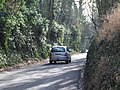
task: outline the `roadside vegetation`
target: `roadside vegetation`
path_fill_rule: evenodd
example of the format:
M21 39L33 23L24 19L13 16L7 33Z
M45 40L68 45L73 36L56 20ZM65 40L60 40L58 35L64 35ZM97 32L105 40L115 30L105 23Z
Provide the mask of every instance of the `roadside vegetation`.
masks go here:
M91 29L92 27L91 23L90 23L86 21L86 17L82 14L83 10L82 5L82 0L78 0L76 5L76 1L72 0L0 0L0 68L6 68L6 67L15 65L21 63L28 62L28 60L38 61L42 60L42 58L46 59L49 55L49 53L51 46L56 45L65 45L71 48L73 51L78 52L82 51L84 52L87 46L88 47L89 46L89 42L90 34L89 32L88 35L84 33L86 30L86 33L90 26ZM86 39L87 35L89 37ZM87 26L87 28L84 27Z
M120 7L119 2L117 5L116 3L120 1L118 1L110 2L110 1L103 5L102 3L105 3L105 0L95 0L100 2L96 4L99 6L97 7L99 12L99 23L98 23L100 27L98 27L98 33L93 42L91 46L90 47L87 57L87 59L84 76L85 84L84 88L86 89L84 90L120 90ZM105 9L102 9L103 8Z

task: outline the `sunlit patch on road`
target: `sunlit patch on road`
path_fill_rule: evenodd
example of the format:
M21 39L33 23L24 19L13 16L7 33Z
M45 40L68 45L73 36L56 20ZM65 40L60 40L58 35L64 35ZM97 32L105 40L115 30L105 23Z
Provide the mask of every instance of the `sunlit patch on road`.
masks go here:
M23 69L16 71L8 72L1 74L0 75L1 76L0 83L0 90L76 90L77 86L76 84L79 78L80 73L80 69L82 69L85 63L85 60L86 54L77 54L79 55L74 55L72 58L72 62L68 64L63 64L65 63L59 64L51 64L39 65L31 67L32 68Z

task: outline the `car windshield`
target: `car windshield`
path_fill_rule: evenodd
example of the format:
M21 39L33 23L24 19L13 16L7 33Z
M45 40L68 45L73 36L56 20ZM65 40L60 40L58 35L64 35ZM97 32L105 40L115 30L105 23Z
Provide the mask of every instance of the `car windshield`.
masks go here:
M65 48L61 47L56 47L52 48L51 52L65 52Z

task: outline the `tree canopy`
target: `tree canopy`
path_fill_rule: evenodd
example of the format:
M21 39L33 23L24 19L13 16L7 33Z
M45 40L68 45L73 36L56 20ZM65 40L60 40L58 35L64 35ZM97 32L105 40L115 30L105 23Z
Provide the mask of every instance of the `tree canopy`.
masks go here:
M22 62L28 58L39 58L39 59L48 57L51 46L56 45L65 45L69 47L75 51L79 52L84 45L84 44L82 46L81 42L83 42L84 43L85 39L81 39L86 37L83 33L85 29L84 26L86 23L85 16L82 14L83 8L82 6L83 2L82 0L78 0L77 3L79 4L76 4L76 0L5 0L0 0L0 7L1 5L0 14L0 66L2 67L9 66ZM84 50L87 47L85 46Z

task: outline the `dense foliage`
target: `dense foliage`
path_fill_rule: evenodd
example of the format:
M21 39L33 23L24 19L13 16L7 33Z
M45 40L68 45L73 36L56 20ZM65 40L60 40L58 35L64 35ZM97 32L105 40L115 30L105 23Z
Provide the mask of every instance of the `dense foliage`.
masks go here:
M39 60L42 58L47 58L49 54L49 50L52 45L66 45L73 49L75 51L80 51L81 39L82 32L84 31L84 26L82 25L84 21L81 22L82 16L82 0L78 1L79 3L79 8L78 6L75 2L74 0L5 0L0 0L0 7L1 5L0 14L0 68L13 65L16 64L21 63L28 60L28 58L38 58Z

